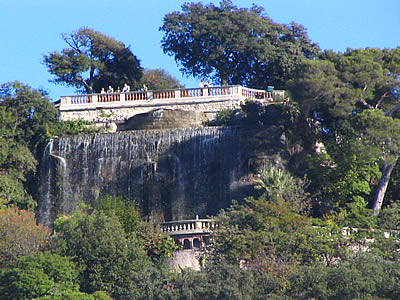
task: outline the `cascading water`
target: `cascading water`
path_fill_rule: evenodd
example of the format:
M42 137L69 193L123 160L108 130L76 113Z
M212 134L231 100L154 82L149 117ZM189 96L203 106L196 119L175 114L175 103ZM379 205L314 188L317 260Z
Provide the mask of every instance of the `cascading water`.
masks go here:
M174 196L175 201L172 202L173 206L171 207L172 215L176 216L177 219L183 219L185 215L185 187L182 166L182 164L179 157L175 155L171 155L171 158L175 164L175 165L172 170L174 175L172 179L176 182L175 189L175 198Z
M238 128L207 127L203 128L187 128L160 130L127 131L110 134L85 135L59 138L53 140L45 153L49 159L43 159L42 171L41 196L39 200L38 219L40 223L48 225L53 222L57 214L69 214L73 212L78 202L83 201L89 204L93 203L97 198L108 194L121 196L127 199L135 199L145 214L159 221L163 220L167 221L194 217L197 213L202 217L216 213L219 209L230 204L233 190L237 185L240 174L240 153L239 132Z
M52 171L50 160L51 158L50 154L52 151L53 143L53 139L51 139L45 148L43 154L42 158L41 163L42 168L40 169L41 177L39 192L40 198L38 210L38 222L47 226L49 225L51 206L51 194L52 180L53 176Z

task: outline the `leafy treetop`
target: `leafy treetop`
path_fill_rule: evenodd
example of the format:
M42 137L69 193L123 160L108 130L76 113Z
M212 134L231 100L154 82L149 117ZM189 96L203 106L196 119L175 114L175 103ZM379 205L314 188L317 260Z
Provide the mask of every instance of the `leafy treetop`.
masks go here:
M72 86L82 92L88 93L97 92L110 85L115 88L122 87L125 82L133 87L137 86L142 76L142 69L139 61L129 48L122 43L95 30L84 27L70 34L64 34L63 39L69 47L64 49L60 52L52 52L44 56L44 63L51 74L55 75L54 83Z
M174 57L182 66L181 72L202 78L211 78L216 82L223 84L241 84L258 88L266 88L268 84L283 87L286 80L292 77L297 65L304 57L311 58L319 53L319 48L310 42L303 27L297 24L283 25L275 23L264 14L264 8L254 5L249 9L240 9L233 5L231 0L223 0L219 7L212 4L204 5L200 3L185 3L182 7L182 12L174 12L165 16L163 26L159 29L165 33L161 43L164 52Z

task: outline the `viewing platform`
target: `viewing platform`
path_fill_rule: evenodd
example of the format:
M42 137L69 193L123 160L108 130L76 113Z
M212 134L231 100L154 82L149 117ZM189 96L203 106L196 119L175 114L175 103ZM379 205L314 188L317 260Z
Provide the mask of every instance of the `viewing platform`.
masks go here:
M175 242L185 250L190 249L199 249L204 247L209 241L209 234L218 227L214 220L210 219L194 219L192 220L181 220L161 223L161 230L163 234L168 235L174 238Z
M161 223L161 230L163 234L172 236L174 235L203 234L201 233L207 234L212 232L212 230L216 228L216 223L211 219L195 219L191 220L183 220L167 222Z
M146 113L155 109L177 109L203 112L207 114L214 114L224 109L232 109L239 108L242 103L247 99L260 101L264 103L283 100L285 96L285 91L281 90L269 91L247 88L239 85L233 86L208 87L204 88L190 88L163 90L145 91L136 91L124 93L93 94L66 96L62 96L59 107L62 120L75 120L79 119L96 122L124 121L137 114Z

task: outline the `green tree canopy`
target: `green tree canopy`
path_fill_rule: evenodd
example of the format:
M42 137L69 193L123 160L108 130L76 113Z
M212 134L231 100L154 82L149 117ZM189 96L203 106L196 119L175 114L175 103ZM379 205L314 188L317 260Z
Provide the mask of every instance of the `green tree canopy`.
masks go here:
M58 117L58 112L54 106L42 91L35 90L28 86L16 81L2 84L0 90L0 205L16 205L23 209L32 209L36 206L32 198L27 192L27 179L35 173L38 158L34 156L39 153L42 147L51 135L58 130L60 123ZM32 180L29 186L37 190Z
M167 258L171 256L173 252L177 247L174 240L170 237L162 234L159 225L152 222L144 221L140 210L137 206L135 201L126 201L121 197L115 197L107 195L98 200L94 205L95 209L100 211L109 216L116 215L124 230L127 237L136 236L140 239L147 254L152 260L152 261L160 266L164 263Z
M180 82L166 71L167 70L161 69L145 69L144 72L142 80L143 84L147 84L145 85L151 90L160 90L171 89L182 88L183 86Z
M79 211L70 217L59 219L56 224L56 229L58 233L54 241L55 249L64 255L73 257L78 266L81 291L91 293L99 290L103 290L115 297L132 296L137 295L140 284L140 276L141 272L145 272L151 267L151 263L144 250L142 244L136 235L132 234L127 237L117 216L113 213L108 216L101 211L94 210L90 215L84 211Z
M345 204L359 198L358 204L370 202L375 215L379 213L392 171L398 159L399 153L397 142L399 131L397 118L399 106L400 48L383 50L371 48L354 50L349 49L344 53L335 53L331 51L327 51L321 55L320 59L304 61L295 78L288 83L295 101L299 102L303 117L308 118L318 134L318 139L324 143L327 153L319 154L320 162L318 168L322 167L332 175L327 183L333 188L320 187L321 177L314 177L315 191L327 190L334 191L333 197L327 197L327 194L321 194L324 201L330 198ZM382 174L378 183L377 177L376 166L380 167ZM344 184L350 180L353 184ZM376 192L372 195L375 188Z
M47 67L49 72L55 76L54 83L72 86L78 90L85 93L100 92L101 88L106 88L110 85L115 88L122 87L126 83L132 87L137 87L142 76L142 69L139 61L129 48L122 43L95 30L83 27L69 34L63 34L63 39L68 46L60 52L52 52L44 56L44 63Z
M78 277L78 272L73 263L68 258L46 252L39 252L19 259L17 263L17 267L11 269L3 273L0 277L0 299L29 299L47 296L57 296L66 291L73 292L79 292Z
M54 133L58 126L59 120L59 115L57 110L43 91L34 89L22 83L16 81L2 84L0 90L0 107L11 113L12 119L7 120L9 124L4 124L4 121L0 119L2 126L7 126L8 130L17 143L25 145L33 152Z
M256 268L265 267L270 264L271 275L278 278L280 272L285 273L292 265L305 264L324 258L329 262L332 256L341 256L346 254L346 249L336 246L342 244L342 238L340 234L331 234L331 227L317 229L312 227L312 219L305 214L307 206L306 196L302 188L303 184L300 180L293 177L289 173L274 166L269 166L256 183L255 187L265 192L257 199L251 198L245 199L243 204L235 203L229 208L220 212L216 218L219 226L214 235L215 241L215 256L231 263L245 262L247 266Z
M223 84L240 84L260 88L266 88L268 84L283 87L286 80L292 77L298 63L305 57L311 58L319 52L319 48L309 40L304 28L297 24L283 25L275 23L264 14L264 8L254 5L249 9L240 9L233 5L231 0L223 0L219 7L212 4L204 5L200 3L185 3L182 7L182 12L174 12L165 16L163 26L159 29L165 33L161 43L164 52L174 57L182 66L181 71L199 78L211 78L216 82Z
M322 263L316 263L310 266L302 266L295 272L290 275L289 284L286 290L285 294L289 297L296 299L394 299L398 298L400 294L399 283L399 265L398 261L390 261L378 256L368 253L355 255L351 259L339 262L334 266L328 267Z

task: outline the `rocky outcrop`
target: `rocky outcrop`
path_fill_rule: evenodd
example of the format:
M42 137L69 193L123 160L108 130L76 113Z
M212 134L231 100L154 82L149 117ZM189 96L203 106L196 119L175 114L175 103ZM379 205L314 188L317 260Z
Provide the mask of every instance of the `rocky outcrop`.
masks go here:
M206 116L203 112L197 111L171 110L169 109L156 109L149 112L136 115L130 118L125 122L119 126L118 130L136 130L157 129L180 128L185 128L200 127L204 125L208 120Z

